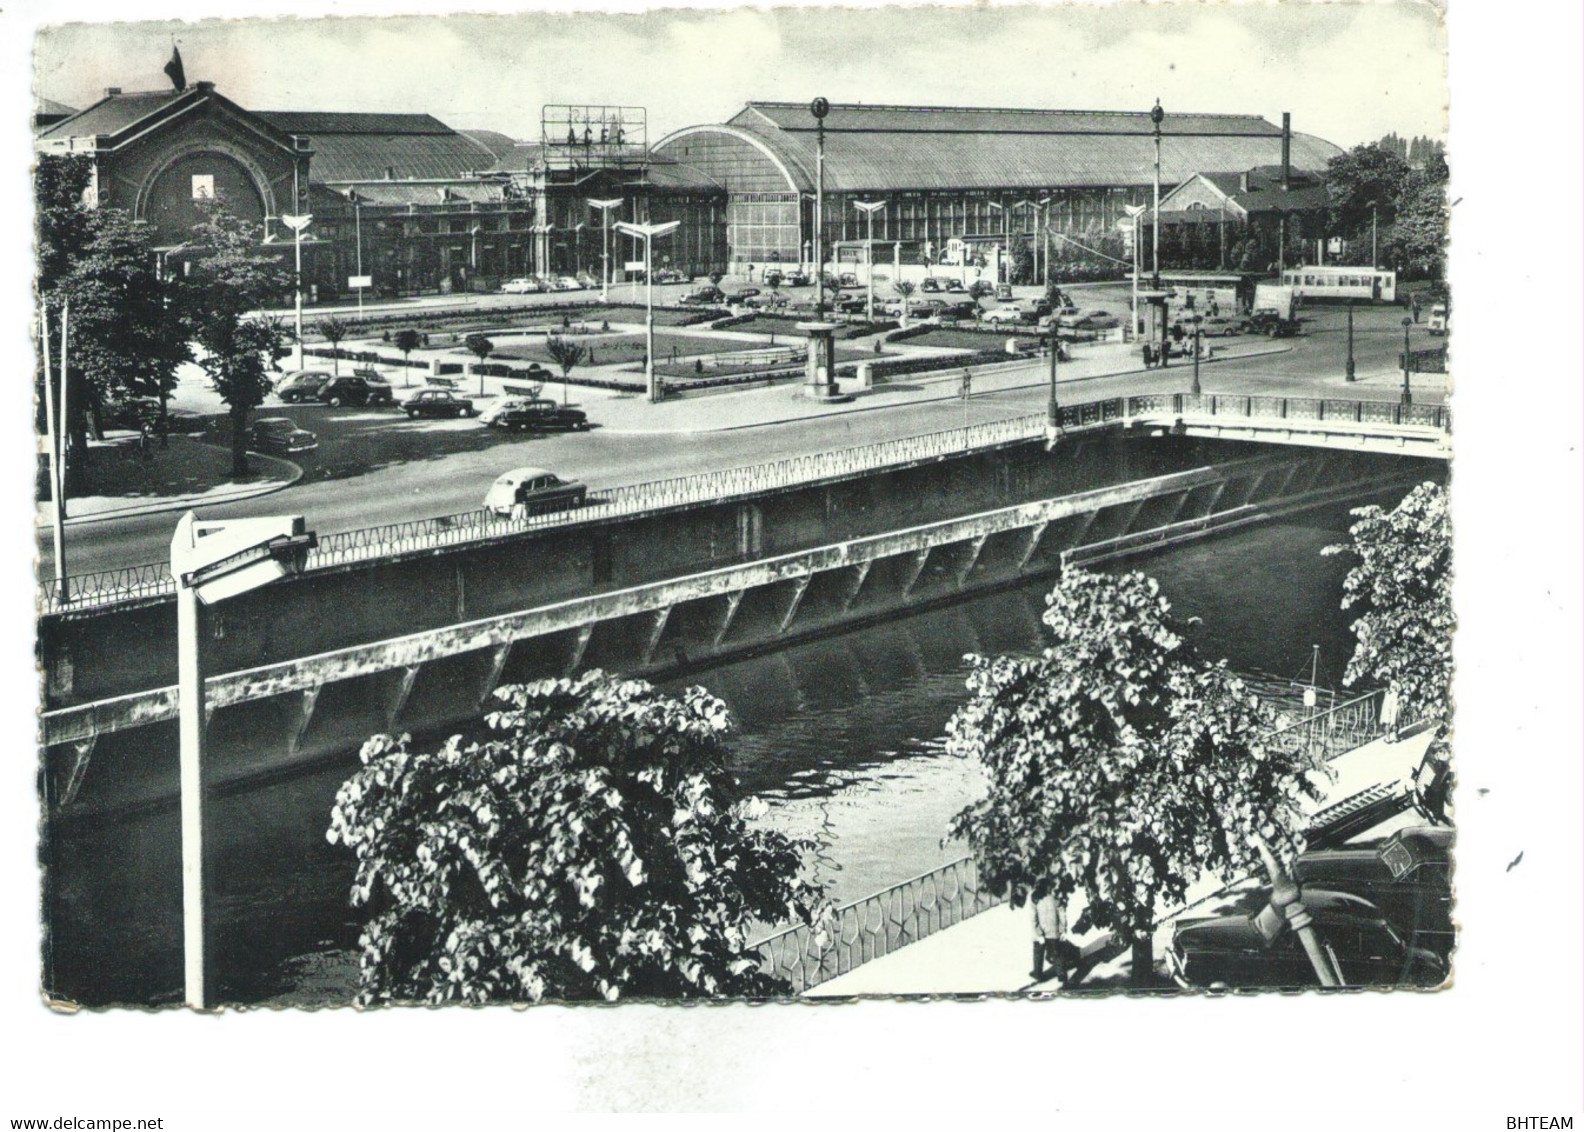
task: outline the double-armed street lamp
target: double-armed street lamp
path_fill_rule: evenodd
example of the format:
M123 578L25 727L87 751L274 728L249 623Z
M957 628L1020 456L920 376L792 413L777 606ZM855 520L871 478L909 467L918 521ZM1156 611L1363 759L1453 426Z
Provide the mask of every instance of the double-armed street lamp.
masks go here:
M1345 372L1345 380L1350 383L1356 382L1356 368L1354 350L1354 301L1349 299L1347 305L1347 352Z
M681 224L678 220L658 224L646 223L617 222L616 228L624 234L644 241L644 269L646 288L646 324L645 373L647 396L651 404L662 399L654 369L654 336L652 246L655 239L662 238L675 232Z
M1200 364L1203 333L1201 324L1203 317L1196 312L1191 319L1193 331L1193 370L1191 386L1191 395L1195 398L1202 396L1202 389L1200 381Z
M887 201L856 201L852 202L855 207L866 215L867 228L866 251L867 275L867 298L866 317L869 322L874 322L873 249L873 220L875 212L885 207Z
M294 254L295 260L294 283L295 335L297 350L297 367L300 371L304 366L302 312L302 263L301 252L303 231L308 227L312 220L312 214L290 215L283 215L279 218L294 232Z
M184 988L187 1005L205 1010L212 1001L208 979L204 807L204 757L206 718L204 665L201 651L204 608L256 589L303 569L308 551L317 544L315 533L307 531L301 515L221 521L202 521L190 510L178 521L171 544L171 571L176 583L178 644L178 699L180 770L180 819L183 913Z
M610 250L611 210L620 208L624 202L623 198L601 199L589 198L587 204L602 211L602 233L603 241L602 264L603 270L602 279L601 302L609 302L610 268Z
M825 300L823 250L823 206L825 133L824 120L830 109L828 99L817 96L810 104L810 111L816 122L817 143L816 180L813 241L812 247L816 280L816 319L824 319Z

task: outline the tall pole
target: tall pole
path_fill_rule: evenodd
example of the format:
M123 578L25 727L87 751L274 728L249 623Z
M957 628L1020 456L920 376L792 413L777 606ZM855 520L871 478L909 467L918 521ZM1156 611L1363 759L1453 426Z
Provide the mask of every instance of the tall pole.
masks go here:
M40 301L40 323L44 367L43 399L45 403L49 445L49 463L52 499L54 503L53 540L55 576L58 600L62 605L70 601L66 578L64 534L64 521L65 503L61 470L63 437L61 423L56 411L53 390L51 356L46 302Z
M645 369L648 400L652 403L658 402L660 398L654 367L654 348L653 281L652 258L653 234L644 238L644 252L646 291L646 356Z
M1160 210L1161 174L1161 124L1165 115L1158 98L1150 114L1153 125L1155 159L1154 164L1153 209L1152 288L1158 291L1160 287Z
M1060 353L1060 339L1057 321L1053 319L1051 326L1051 337L1049 369L1049 384L1047 414L1048 427L1053 430L1057 427L1059 415L1058 392L1057 388Z
M867 222L866 259L868 266L866 317L872 324L874 319L873 290L874 243L873 236L873 220L875 212L884 207L886 200L872 202L860 201L853 201L853 206L865 213Z
M300 371L304 366L302 312L301 238L301 228L294 228L294 325L297 348L297 367Z
M611 272L610 263L611 251L610 242L612 210L620 207L624 201L620 198L604 199L589 198L588 203L602 212L602 235L603 239L602 266L603 275L602 280L601 302L608 302Z
M1193 318L1194 325L1193 366L1193 372L1191 388L1191 395L1196 398L1202 396L1202 389L1200 381L1200 360L1202 340L1202 331L1200 325L1200 316L1196 314Z
M1347 353L1345 375L1345 380L1350 383L1356 381L1356 374L1354 350L1354 302L1350 299L1347 305Z
M62 498L57 509L64 516L64 505L65 487L69 474L70 450L68 442L70 430L68 346L69 298L63 298L61 315L59 413L61 430L60 445L60 472L62 484Z
M360 201L354 198L357 270L360 281L358 288L358 306L360 318L363 313L363 304L364 288L361 281L363 274L360 216Z
M1401 404L1405 407L1411 406L1412 402L1410 383L1410 350L1409 329L1412 323L1411 318L1404 318L1402 323L1404 330L1404 337L1402 362L1403 382L1401 396Z
M1131 307L1132 323L1130 329L1129 340L1136 340L1139 333L1139 297L1140 251L1142 236L1140 221L1146 207L1129 205L1124 207L1128 214L1131 226L1132 260L1133 258Z
M823 216L824 120L829 110L829 103L824 97L818 97L811 102L810 110L816 121L817 133L816 189L813 239L812 243L817 290L816 317L822 319L824 315L823 235Z
M1378 203L1371 201L1372 213L1372 251L1371 262L1372 270L1378 268Z
M178 578L178 690L180 758L180 812L184 964L184 984L187 1005L199 1010L207 1008L205 904L203 764L205 735L204 685L200 651L200 611L196 590ZM192 523L191 513L178 525L178 538Z

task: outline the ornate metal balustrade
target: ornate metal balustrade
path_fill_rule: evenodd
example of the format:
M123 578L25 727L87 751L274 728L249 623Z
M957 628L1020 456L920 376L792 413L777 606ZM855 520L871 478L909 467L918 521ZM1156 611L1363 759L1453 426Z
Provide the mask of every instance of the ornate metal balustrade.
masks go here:
M781 930L754 945L765 971L788 980L798 994L1006 901L980 885L974 858L967 856L837 910L833 922L820 931L805 923ZM1300 747L1328 762L1412 721L1401 716L1393 726L1380 721L1384 692L1377 689L1269 733L1266 741L1284 748Z
M306 561L309 570L513 534L544 527L636 514L787 487L828 478L852 475L1041 437L1047 422L1044 414L1034 414L720 471L614 487L590 496L587 505L574 511L503 518L481 510L325 535ZM1161 394L1107 399L1060 406L1057 424L1063 430L1108 427L1131 418L1160 413L1404 425L1451 430L1450 411L1443 406L1311 398L1211 395ZM53 579L41 583L41 612L48 613L95 607L171 594L175 588L166 563L68 577L64 596Z
M980 886L976 863L970 855L836 910L832 922L819 931L804 923L777 932L755 945L765 971L788 980L797 994L940 931L1006 900Z

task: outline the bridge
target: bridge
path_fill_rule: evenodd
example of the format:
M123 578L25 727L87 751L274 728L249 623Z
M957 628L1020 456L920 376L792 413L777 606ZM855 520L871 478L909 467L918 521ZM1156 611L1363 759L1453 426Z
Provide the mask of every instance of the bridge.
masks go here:
M1311 506L1367 499L1435 475L1432 448L1406 439L1439 430L1450 420L1428 413L1408 423L1378 419L1397 406L1355 402L1354 423L1370 444L1398 430L1405 438L1393 456L1357 443L1288 444L1279 423L1261 432L1262 442L1188 432L1188 420L1289 421L1291 432L1339 437L1340 403L1184 404L1171 398L1117 398L1063 409L1058 444L1048 452L1043 414L676 480L616 488L576 513L498 520L481 512L324 536L304 575L210 611L207 689L218 782L238 779L356 747L369 733L439 728L474 718L499 684L602 667L650 677L1050 572L1069 562L1119 556L1276 517ZM70 580L69 601L47 591L40 646L46 677L47 790L57 811L114 807L165 796L174 786L174 617L169 574L156 567ZM90 764L117 768L117 774L88 775ZM1269 407L1300 415L1256 416Z

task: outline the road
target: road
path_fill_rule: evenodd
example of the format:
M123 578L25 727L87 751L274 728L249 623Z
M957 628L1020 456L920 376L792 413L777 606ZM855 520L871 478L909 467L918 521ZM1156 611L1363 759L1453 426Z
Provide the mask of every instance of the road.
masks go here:
M595 489L745 465L896 438L1040 411L1046 399L1038 363L1030 365L1028 389L977 395L967 406L955 401L926 403L721 432L674 434L600 432L525 438L485 434L471 421L413 423L381 413L311 409L301 423L317 430L356 429L393 453L365 468L335 470L309 464L303 479L283 492L203 509L206 518L231 518L284 512L305 514L311 527L323 534L477 509L492 479L505 469L526 464L546 467ZM1305 333L1288 352L1203 366L1201 383L1207 392L1311 394L1323 383L1328 395L1395 400L1396 380L1391 374L1401 347L1400 307L1361 311L1355 326L1355 354L1359 376L1371 378L1355 387L1340 384L1346 352L1345 315L1337 309L1311 311ZM77 574L161 561L167 559L174 512L69 526L67 534L69 572ZM1186 391L1190 367L1179 363L1165 370L1143 371L1063 384L1062 397L1069 402L1162 391ZM39 530L40 572L47 577L54 567L49 531ZM1416 400L1439 401L1440 394L1421 389ZM1434 341L1421 331L1415 335L1415 349Z

